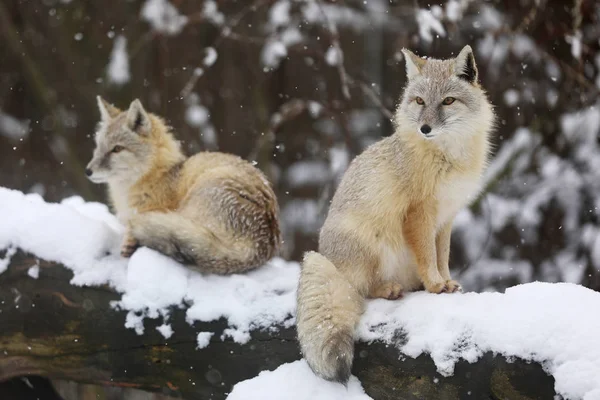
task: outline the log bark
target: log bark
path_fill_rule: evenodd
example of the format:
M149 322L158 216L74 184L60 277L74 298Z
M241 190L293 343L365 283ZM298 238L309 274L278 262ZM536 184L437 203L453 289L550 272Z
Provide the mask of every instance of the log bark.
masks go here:
M184 310L174 310L170 322L175 332L168 341L155 328L159 321L146 321L144 334L139 336L132 330L124 328L125 312L112 309L109 303L121 297L107 287L78 287L68 284L73 274L61 265L47 262L18 251L13 257L8 270L0 275L0 382L19 376L38 375L52 379L141 389L190 399L224 399L237 382L254 377L261 371L274 369L282 364L300 359L294 329L280 329L274 332L253 332L249 343L242 345L219 337L227 326L225 321L187 324ZM359 378L366 392L375 399L548 399L554 396L554 379L546 374L540 365L519 360L508 362L503 357L487 354L475 363L459 362L453 376L445 378L438 374L430 357L424 355L414 359L402 356L395 347L379 343L357 343L353 374ZM196 350L196 334L201 331L215 332L209 347ZM27 270L35 264L41 266L39 279L28 277Z

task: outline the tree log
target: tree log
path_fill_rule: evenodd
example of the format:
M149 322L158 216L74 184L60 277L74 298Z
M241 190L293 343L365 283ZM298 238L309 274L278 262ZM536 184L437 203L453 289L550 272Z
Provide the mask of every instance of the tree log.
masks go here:
M300 356L294 329L281 329L271 332L254 331L248 344L240 345L229 339L221 340L220 335L227 326L225 320L209 323L186 323L184 310L174 309L170 321L175 333L168 341L155 329L159 321L145 321L145 334L140 336L124 326L126 312L110 308L110 301L119 299L120 295L105 287L78 287L68 284L73 274L61 265L47 262L18 251L13 257L8 270L0 275L0 382L19 376L40 375L53 379L142 389L190 399L224 399L237 382L254 377L261 371L275 369L281 364L298 360ZM554 396L554 379L546 374L540 365L517 360L509 362L499 355L486 354L475 363L459 362L452 377L439 376L431 357L423 355L415 359L403 356L395 347L380 343L357 343L353 374L359 378L366 392L374 399L548 399ZM199 331L216 332L207 348L197 349L196 336ZM36 264L40 266L40 277L35 279L28 276L27 269Z

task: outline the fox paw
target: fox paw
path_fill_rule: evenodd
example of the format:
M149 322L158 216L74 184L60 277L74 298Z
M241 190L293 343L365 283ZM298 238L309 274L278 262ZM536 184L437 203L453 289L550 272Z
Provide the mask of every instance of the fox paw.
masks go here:
M139 247L139 243L136 239L129 238L122 244L121 249L121 256L125 258L130 258L137 249Z
M447 280L445 284L445 288L446 288L445 292L449 293L462 292L462 288L460 284L457 281L453 280Z
M398 283L387 282L383 284L377 288L373 291L371 297L376 298L382 298L390 300L395 300L401 298L403 295L403 287Z
M447 293L462 292L462 288L458 282L454 280L447 280L447 281L431 284L426 286L426 290L429 292L438 294L441 293Z

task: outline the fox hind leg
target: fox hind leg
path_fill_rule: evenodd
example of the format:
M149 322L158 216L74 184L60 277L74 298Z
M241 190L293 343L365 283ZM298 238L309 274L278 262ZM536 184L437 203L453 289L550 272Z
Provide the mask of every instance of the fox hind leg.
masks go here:
M403 289L402 285L396 282L383 282L376 285L370 290L369 295L370 298L382 298L390 300L395 300L401 298L403 295Z

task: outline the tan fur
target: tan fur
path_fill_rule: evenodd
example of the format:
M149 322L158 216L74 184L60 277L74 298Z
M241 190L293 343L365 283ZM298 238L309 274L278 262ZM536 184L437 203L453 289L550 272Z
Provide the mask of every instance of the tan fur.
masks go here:
M111 202L118 216L127 228L121 253L127 257L139 246L146 246L162 252L201 271L222 274L242 272L262 265L276 254L280 245L279 210L276 198L265 176L249 163L234 155L215 152L205 152L186 158L162 119L143 110L140 103L133 112L135 101L127 112L122 112L99 98L99 104L103 118L97 139L98 146L88 168L91 180L107 183ZM127 143L119 154L112 154L109 150L122 143ZM119 163L130 163L128 168Z
M398 298L403 290L410 291L424 288L433 293L460 291L460 285L451 278L448 264L452 221L461 208L468 204L480 190L481 176L486 164L489 151L488 139L494 119L491 107L476 81L467 83L460 81L456 65L469 57L470 47L466 49L454 60L415 60L411 52L407 58L407 72L411 77L403 102L396 114L396 130L394 134L369 147L350 164L336 192L319 238L319 253L311 253L305 258L298 293L297 329L302 352L313 370L325 379L346 382L349 377L353 350L346 337L353 337L355 326L360 316L363 299L367 297ZM444 85L446 81L464 91L474 91L465 95L478 96L478 102L467 100L453 108L438 108L435 112L444 114L439 123L433 123L434 139L429 139L417 130L423 122L416 120L429 111L419 109L411 115L411 90L420 90L410 85ZM444 125L449 118L464 118L456 125ZM328 320L334 327L321 329L317 326ZM439 101L432 94L426 101ZM433 87L430 93L438 93L439 87ZM470 112L471 121L462 116ZM328 272L319 274L320 268Z

